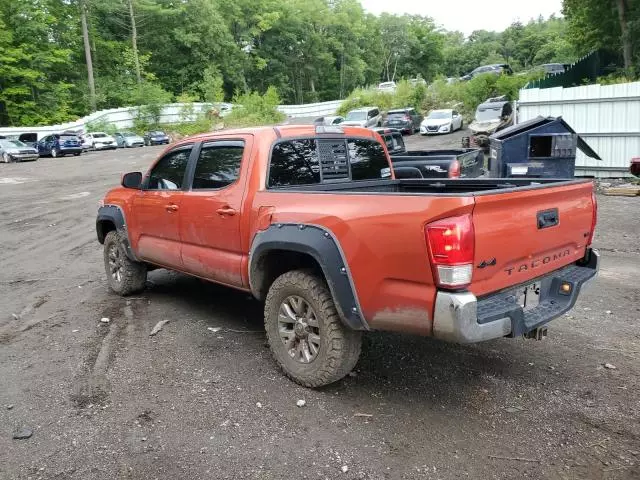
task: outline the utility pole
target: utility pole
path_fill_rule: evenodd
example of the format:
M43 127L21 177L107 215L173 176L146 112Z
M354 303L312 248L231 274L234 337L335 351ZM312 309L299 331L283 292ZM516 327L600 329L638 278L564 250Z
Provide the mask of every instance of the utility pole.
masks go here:
M86 0L82 0L80 5L81 13L81 22L87 70L89 89L89 96L91 113L92 112L96 111L97 107L96 98L96 94L92 60L87 21L87 9Z
M131 24L132 34L132 46L134 58L136 73L137 80L138 84L142 83L140 63L139 61L137 41L137 31L134 13L133 4L133 0L128 0L129 11Z

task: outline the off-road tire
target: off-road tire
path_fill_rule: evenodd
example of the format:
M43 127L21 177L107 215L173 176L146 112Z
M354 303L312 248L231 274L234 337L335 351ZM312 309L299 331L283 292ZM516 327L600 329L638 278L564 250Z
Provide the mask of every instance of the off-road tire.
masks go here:
M331 294L324 280L306 270L294 270L283 274L274 281L270 288L266 298L264 314L265 318L265 328L269 345L275 360L285 374L295 382L303 386L313 388L327 385L339 380L348 374L356 366L361 350L362 332L349 329L342 322L338 314ZM281 303L290 296L298 296L305 300L314 310L318 323L321 342L319 351L314 360L309 363L300 363L289 355L278 331L278 320Z
M127 296L142 291L145 287L147 276L147 266L143 263L132 261L126 254L125 248L121 234L116 231L111 231L105 236L104 247L104 259L105 271L109 288L115 293L122 296ZM112 248L117 248L119 251L118 261L120 262L121 271L120 280L118 281L111 272L109 255Z

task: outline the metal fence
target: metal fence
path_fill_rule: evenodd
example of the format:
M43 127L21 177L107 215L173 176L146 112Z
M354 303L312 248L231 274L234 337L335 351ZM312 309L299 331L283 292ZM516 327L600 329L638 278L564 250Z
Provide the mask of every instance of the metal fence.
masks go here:
M600 177L620 177L628 175L628 169L631 158L640 156L640 82L612 85L593 85L569 88L524 89L520 91L518 122L525 121L540 116L562 116L585 140L602 157L602 161L593 160L579 153L577 158L576 173L580 175L592 175Z
M598 77L609 73L613 70L611 66L616 64L614 56L610 53L603 50L591 52L574 63L569 65L564 73L549 74L539 80L529 82L524 89L563 87L567 88L595 82Z
M33 127L0 127L0 135L17 135L22 133L33 132L40 138L53 133L59 133L65 131L86 131L86 126L91 123L106 122L114 126L118 129L124 129L131 128L139 107L129 107L99 111L75 121L56 125ZM212 104L198 103L188 104L177 103L166 105L161 112L160 124L168 124L194 120L196 115L207 110ZM316 117L334 114L342 102L338 100L304 105L282 105L277 108L291 118L307 117Z

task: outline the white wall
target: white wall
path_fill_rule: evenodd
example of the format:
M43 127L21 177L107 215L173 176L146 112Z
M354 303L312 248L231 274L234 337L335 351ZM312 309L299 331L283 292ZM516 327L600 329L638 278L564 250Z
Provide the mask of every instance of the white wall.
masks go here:
M585 140L601 157L602 161L594 160L579 152L576 164L576 173L601 177L619 177L628 175L628 169L631 158L640 156L640 82L604 86L596 85L569 88L527 89L520 91L518 122L522 122L539 116L562 116Z
M138 107L129 107L99 111L73 122L49 126L35 127L8 127L0 128L0 135L12 135L29 132L36 132L39 139L47 135L67 130L78 130L85 131L85 127L89 122L105 121L114 125L119 129L126 129L131 127ZM332 101L302 105L282 105L277 108L290 117L315 117L334 114L342 101ZM177 103L166 105L163 109L160 123L166 124L182 122L181 114L184 104ZM195 114L205 111L211 104L204 103L193 103Z

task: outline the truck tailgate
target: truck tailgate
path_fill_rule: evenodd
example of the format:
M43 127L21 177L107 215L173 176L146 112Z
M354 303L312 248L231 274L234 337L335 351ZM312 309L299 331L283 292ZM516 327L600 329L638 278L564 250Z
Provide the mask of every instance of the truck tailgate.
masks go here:
M594 212L592 195L593 187L591 181L560 186L511 191L476 196L473 217L475 233L475 259L471 290L477 297L530 281L583 258L591 229Z

